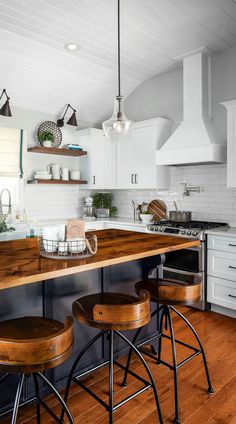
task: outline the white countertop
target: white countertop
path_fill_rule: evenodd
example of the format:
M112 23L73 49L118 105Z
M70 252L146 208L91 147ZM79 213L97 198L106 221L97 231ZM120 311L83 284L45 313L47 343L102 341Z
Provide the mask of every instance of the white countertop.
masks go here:
M231 227L225 230L207 230L206 233L208 235L225 236L232 237L236 237L236 227Z
M108 219L103 219L101 218L92 220L88 219L84 219L87 227L97 223L112 224L123 224L127 225L134 226L146 227L146 223L145 225L142 221L135 221L131 218L121 217L112 217ZM36 224L41 226L54 225L66 224L67 220L70 219L82 219L84 218L79 218L77 217L75 218L71 217L73 218L57 219L38 220Z

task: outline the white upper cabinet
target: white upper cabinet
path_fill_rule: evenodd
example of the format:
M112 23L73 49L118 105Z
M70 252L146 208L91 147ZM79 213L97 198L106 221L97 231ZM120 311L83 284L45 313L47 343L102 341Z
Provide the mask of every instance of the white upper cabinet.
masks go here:
M156 150L160 148L168 138L171 132L171 121L163 118L157 118L135 123L130 138L126 141L118 143L117 148L117 188L128 189L128 188L137 189L159 188L162 189L168 188L169 184L169 168L164 166L156 166Z
M236 100L230 100L221 104L227 109L227 187L236 187L236 168L235 164L236 160Z
M115 143L106 138L102 130L91 128L79 131L79 143L82 148L88 152L87 157L80 158L81 179L87 180L88 184L80 187L91 189L143 189L154 188L165 189L169 187L169 168L165 166L156 166L156 152L164 143L170 135L171 129L171 121L163 118L157 118L135 123L134 127L128 140L121 142Z
M80 187L87 189L109 189L116 188L116 146L111 143L105 136L103 130L93 128L90 128L79 131L79 143L82 148L88 152L88 155L80 158L79 161L79 168L81 172L81 179L89 181L86 185Z

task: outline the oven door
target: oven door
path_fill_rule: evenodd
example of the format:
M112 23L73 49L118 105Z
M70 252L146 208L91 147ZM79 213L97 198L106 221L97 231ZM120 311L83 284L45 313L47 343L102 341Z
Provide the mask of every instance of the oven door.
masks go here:
M173 269L178 270L192 274L196 274L200 273L204 271L204 266L203 247L201 242L201 245L192 248L184 249L179 250L170 252L165 255L165 259L164 266L165 267Z
M199 309L205 310L206 306L206 287L204 267L204 247L202 242L199 247L197 247L170 252L165 255L165 260L159 274L160 278L168 278L182 281L187 282L191 274L197 277L202 281L202 301L193 306Z

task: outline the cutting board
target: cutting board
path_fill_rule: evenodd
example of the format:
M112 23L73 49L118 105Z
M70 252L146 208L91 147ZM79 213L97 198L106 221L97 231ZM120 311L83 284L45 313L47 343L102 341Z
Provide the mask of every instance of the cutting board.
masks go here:
M152 201L148 204L147 210L152 214L153 214L155 220L158 221L163 220L161 219L166 219L167 215L167 208L165 202L161 200L157 199Z

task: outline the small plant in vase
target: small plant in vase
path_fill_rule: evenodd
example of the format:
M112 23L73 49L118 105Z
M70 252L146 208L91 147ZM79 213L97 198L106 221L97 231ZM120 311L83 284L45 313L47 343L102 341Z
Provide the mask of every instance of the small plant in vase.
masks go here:
M48 131L41 131L38 136L40 143L43 147L52 147L52 143L54 140L54 136L52 132Z
M93 205L95 208L97 217L102 218L109 218L109 216L116 216L118 211L116 207L112 205L112 200L113 198L111 193L107 192L101 192L99 193L95 193L93 197Z
M152 222L153 218L153 214L152 214L148 211L143 211L140 213L140 217L143 223L148 224L150 224Z

